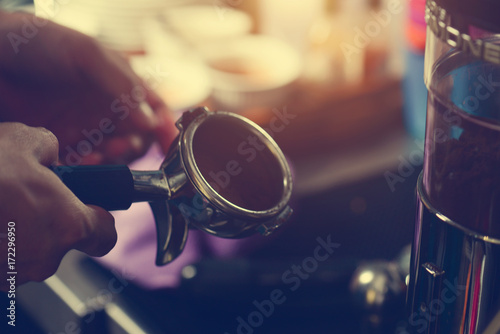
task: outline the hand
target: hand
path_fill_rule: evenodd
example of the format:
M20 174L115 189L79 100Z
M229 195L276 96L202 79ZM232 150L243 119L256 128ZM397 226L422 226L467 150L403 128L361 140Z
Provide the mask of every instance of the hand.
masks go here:
M37 29L37 33L28 39L23 37L23 26L38 19L29 14L0 12L0 35L10 37L0 39L0 120L20 122L33 126L42 126L52 131L60 141L60 162L73 165L85 163L123 163L142 155L153 140L158 140L163 148L167 149L175 133L168 109L156 93L132 71L127 61L117 53L104 48L92 38L49 21ZM15 39L16 35L24 39L22 43Z
M102 256L114 246L116 239L113 216L102 208L84 205L74 195L47 166L57 160L58 142L53 134L42 128L33 128L17 123L2 123L0 127L0 196L0 233L7 233L7 224L10 220L15 223L15 271L17 271L16 284L21 284L31 280L40 281L49 277L54 273L66 252L74 248L85 252L93 256ZM6 278L8 240L0 237L0 268L0 291L8 289Z

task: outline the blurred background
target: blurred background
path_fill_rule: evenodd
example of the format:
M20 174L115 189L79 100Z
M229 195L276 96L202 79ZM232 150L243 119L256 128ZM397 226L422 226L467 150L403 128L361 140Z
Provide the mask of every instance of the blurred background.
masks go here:
M404 312L404 286L407 267L405 247L411 243L414 223L414 189L422 163L425 120L426 91L423 81L423 55L425 43L424 0L203 0L42 0L35 3L3 0L0 5L3 9L30 11L94 37L127 57L133 67L165 100L177 118L185 110L202 105L244 115L264 127L280 146L289 160L294 173L294 217L287 227L268 240L254 239L234 243L192 234L190 251L165 268L141 267L142 262L153 263L155 240L151 223L143 228L137 220L152 220L147 209L136 207L116 215L120 242L108 257L98 261L76 253L68 254L57 275L43 283L33 283L19 288L18 300L23 310L20 326L26 326L26 333L405 333L407 318ZM284 276L295 265L306 267L318 244L318 237L341 245L326 260L310 266L306 273L291 273L300 286L292 292ZM267 309L261 309L274 290L285 291L285 301ZM162 162L159 154L151 151L147 158L134 163L139 166ZM132 246L140 236L147 239L151 247L137 249Z

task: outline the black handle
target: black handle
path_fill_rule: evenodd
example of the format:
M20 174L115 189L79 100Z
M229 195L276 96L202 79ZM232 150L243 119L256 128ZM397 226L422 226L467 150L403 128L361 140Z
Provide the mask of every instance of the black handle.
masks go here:
M126 165L97 165L93 166L56 166L51 168L59 177L63 182L83 203L99 206L109 211L114 210L125 210L129 208L132 203L134 191L134 183L131 171Z

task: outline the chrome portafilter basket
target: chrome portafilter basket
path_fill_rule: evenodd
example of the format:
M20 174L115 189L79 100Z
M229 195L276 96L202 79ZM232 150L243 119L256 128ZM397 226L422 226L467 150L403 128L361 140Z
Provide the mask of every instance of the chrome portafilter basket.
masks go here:
M190 228L196 228L216 236L226 238L242 238L258 233L267 236L284 223L293 211L288 205L292 190L292 178L289 166L282 152L274 140L258 125L239 115L226 112L212 112L205 108L198 108L185 112L176 123L179 133L158 171L132 171L126 166L59 166L52 169L82 202L103 207L108 210L127 210L133 202L149 202L154 215L157 232L157 246L156 265L163 265L173 261L184 249Z

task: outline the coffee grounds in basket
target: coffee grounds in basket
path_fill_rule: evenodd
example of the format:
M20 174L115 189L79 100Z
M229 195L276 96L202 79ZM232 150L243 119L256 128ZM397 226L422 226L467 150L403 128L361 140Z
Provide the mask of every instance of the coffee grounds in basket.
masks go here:
M425 172L426 176L424 184L431 203L439 211L454 221L470 229L488 236L500 237L500 125L486 126L473 117L467 116L460 112L453 111L454 115L460 117L460 124L450 127L449 121L451 117L443 117L443 113L451 111L435 100L436 115L433 115L432 108L429 115L433 120L433 129L451 129L451 132L446 134L446 140L439 141L434 138L427 138L428 142L432 141L426 156ZM428 135L433 132L428 130Z
M219 117L218 119L209 119L202 123L196 131L193 141L193 150L197 166L204 178L219 195L231 203L248 210L262 211L270 209L277 205L281 200L284 190L284 176L278 160L264 143L257 139L257 135L253 133L237 119Z

